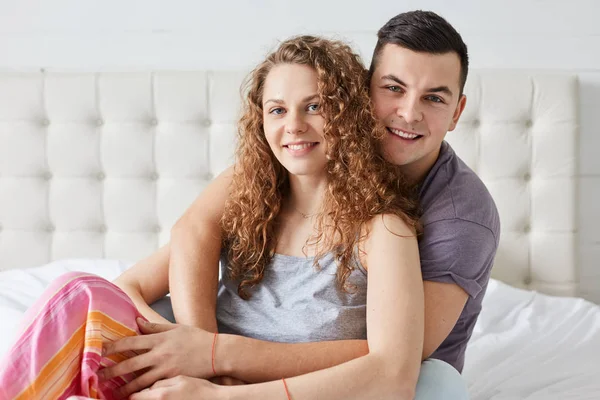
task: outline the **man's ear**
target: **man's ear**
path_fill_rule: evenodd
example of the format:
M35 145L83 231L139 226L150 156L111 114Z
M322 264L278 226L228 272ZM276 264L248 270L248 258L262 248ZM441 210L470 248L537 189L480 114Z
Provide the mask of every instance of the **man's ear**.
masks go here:
M452 122L448 130L448 131L452 131L455 129L461 115L465 108L466 104L466 99L467 101L466 95L463 94L459 100L453 116L452 118Z

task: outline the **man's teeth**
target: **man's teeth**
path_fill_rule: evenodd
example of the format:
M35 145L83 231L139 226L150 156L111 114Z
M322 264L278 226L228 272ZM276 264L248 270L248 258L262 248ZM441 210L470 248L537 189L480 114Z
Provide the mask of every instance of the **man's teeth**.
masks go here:
M303 144L291 144L287 145L288 148L292 150L300 150L308 148L314 145L314 143L305 143Z
M414 139L420 136L420 135L406 133L402 131L391 128L388 129L394 134L403 138L408 139Z

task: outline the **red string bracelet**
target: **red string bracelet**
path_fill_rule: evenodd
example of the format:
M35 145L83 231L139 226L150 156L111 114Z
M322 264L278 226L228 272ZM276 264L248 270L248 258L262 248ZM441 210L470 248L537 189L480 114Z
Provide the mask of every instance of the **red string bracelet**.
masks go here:
M214 376L218 376L217 375L215 368L215 346L217 338L218 332L215 332L213 341L212 350L212 368Z
M288 400L291 400L291 397L288 389L287 384L284 378L282 378L282 379L284 386L286 394Z

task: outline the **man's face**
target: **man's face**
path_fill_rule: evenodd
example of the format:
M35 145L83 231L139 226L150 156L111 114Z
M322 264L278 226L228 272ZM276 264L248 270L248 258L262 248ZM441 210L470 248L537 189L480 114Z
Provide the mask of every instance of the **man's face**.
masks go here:
M422 180L437 159L441 144L447 132L454 129L466 103L466 97L460 94L460 76L461 68L459 56L455 52L440 54L418 53L394 44L387 44L382 49L371 80L370 92L377 118L388 128L383 143L383 153L389 162L402 166L409 179Z

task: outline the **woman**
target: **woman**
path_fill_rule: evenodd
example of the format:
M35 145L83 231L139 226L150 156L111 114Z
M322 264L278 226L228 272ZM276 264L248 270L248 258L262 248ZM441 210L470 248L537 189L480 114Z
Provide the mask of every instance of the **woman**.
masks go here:
M279 341L335 340L345 338L366 338L368 329L369 354L338 366L281 381L235 387L218 386L202 379L187 377L158 381L151 390L132 395L132 399L196 396L200 398L361 398L411 398L419 372L423 331L423 297L416 239L416 207L411 201L398 195L403 191L395 171L376 153L377 133L364 83L365 73L359 59L345 45L311 37L299 37L285 42L252 73L245 112L241 120L237 161L223 223L224 250L224 274L218 297L217 314L219 332ZM168 292L167 280L135 266L117 280L130 295L142 313L151 319L156 318L146 306ZM213 337L212 346L198 346L198 351L212 355L210 369L206 361L195 370L181 371L183 375L212 378L223 364L216 360L232 335L214 335L198 329L189 337ZM149 364L137 364L138 378L127 384L121 395L144 380L148 384L166 376L152 365L149 352L104 371L104 378L112 382L137 359ZM109 345L107 355L125 350L127 341L120 341L121 345Z
M373 205L368 198L385 179L379 181L385 168L369 146L375 146L374 123L369 113L369 102L363 81L362 68L358 59L344 46L335 47L327 43L286 43L253 72L248 90L249 103L246 108L239 140L240 146L233 182L229 183L231 190L223 224L226 249L229 233L226 226L237 226L241 230L247 227L260 227L252 232L237 232L236 236L250 242L253 233L261 234L266 226L269 212L279 205L281 211L275 217L279 225L276 232L281 238L271 247L263 242L261 246L249 244L250 254L259 256L274 251L272 262L264 270L251 268L256 260L251 260L248 270L258 275L264 272L264 281L259 281L253 289L252 297L247 302L241 301L242 293L236 297L237 288L226 275L219 292L219 303L216 308L220 333L227 332L273 341L310 341L365 337L365 314L360 318L352 300L359 302L356 297L346 300L349 307L342 312L348 319L333 317L314 324L310 316L318 315L314 310L322 311L320 300L338 295L324 289L316 295L307 294L304 299L295 295L300 291L293 287L306 287L295 283L309 280L297 271L311 271L312 260L302 257L318 255L317 249L302 248L313 229L319 226L319 215L309 215L317 208L313 202L318 201L318 181L311 178L310 172L298 170L298 161L308 161L304 159L285 158L288 154L281 151L281 146L268 141L273 125L273 113L279 115L275 121L281 123L281 115L291 118L289 131L300 131L294 135L287 135L308 145L319 142L311 137L310 120L313 116L307 111L305 117L295 116L293 111L280 102L269 102L270 99L281 100L275 93L285 93L284 89L278 87L270 91L269 79L298 84L299 71L291 71L288 76L271 75L280 67L298 64L312 67L316 72L317 90L323 99L314 105L320 107L327 127L328 121L334 120L339 124L336 131L328 132L336 142L337 150L328 154L330 160L325 163L325 190L320 205L325 210L320 214L329 216L329 222L338 217L327 213L330 209L338 210L342 216L338 220L351 222L357 225L340 223L342 232L356 232L356 228L373 217L359 214ZM255 179L255 171L261 171L263 177L273 177L271 181L262 182L270 188L282 187L275 170L271 175L266 174L265 161L271 166L283 165L289 172L290 192L280 191L273 195L284 194L274 201L267 190L258 193L255 200L249 199L246 182ZM204 296L206 302L195 309L205 309L204 324L197 324L209 331L216 332L214 305L216 296L207 291L198 294ZM217 359L241 353L236 350L220 351L220 342L226 349L232 336L220 334L217 343ZM133 383L128 389L136 390L147 385L157 377L169 373L158 367L153 369L155 376L140 384ZM338 200L334 207L327 208L326 194L351 201L349 205ZM146 294L154 294L145 300L151 302L165 294L146 285ZM254 382L260 381L260 371L246 371L253 375L238 376L242 379ZM204 342L207 348L197 353L209 355L212 336L205 333ZM329 184L339 184L339 188L347 188L354 197L330 189ZM119 281L125 288L133 279L124 275ZM285 317L285 310L293 309L293 320ZM362 320L362 330L348 321ZM192 369L187 369L184 374L201 376ZM262 214L257 211L257 204L266 204ZM360 237L359 232L355 235L345 233L346 238ZM229 373L217 365L217 372L225 374ZM346 90L340 95L336 91L340 86ZM343 244L340 248L349 249L353 245ZM349 309L357 313L350 317L347 314ZM213 193L223 193L213 188L207 189ZM334 325L345 329L325 329ZM395 258L390 251L388 257L396 262ZM331 272L333 265L329 263L327 273ZM309 165L318 165L318 161L312 160ZM353 280L360 275L354 270ZM412 210L407 206L401 206L402 210ZM394 185L387 180L386 188ZM310 102L301 107L314 106ZM216 284L216 266L213 279ZM218 234L212 230L205 234ZM279 291L283 285L289 289ZM222 257L225 266L230 264ZM336 285L334 279L329 287ZM310 285L319 285L311 280ZM174 290L172 297L179 295ZM351 206L352 203L365 206ZM163 279L168 279L165 271ZM269 303L277 305L269 308ZM351 77L360 75L358 79Z

